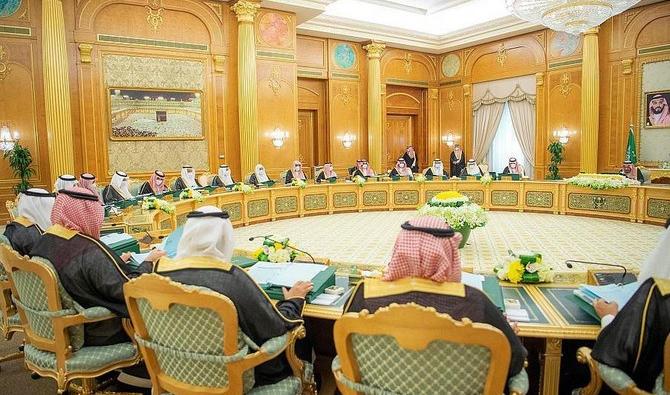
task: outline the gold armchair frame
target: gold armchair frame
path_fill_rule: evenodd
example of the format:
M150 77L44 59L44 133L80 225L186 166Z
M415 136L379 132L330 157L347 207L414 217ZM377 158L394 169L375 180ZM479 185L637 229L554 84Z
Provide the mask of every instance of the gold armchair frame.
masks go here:
M8 223L15 220L14 210L17 208L17 201L16 199L14 200L8 200L5 202L5 206L8 212L10 217L10 221L8 221Z
M11 284L8 278L0 281L0 314L2 317L2 321L0 324L0 331L5 340L10 341L15 333L23 332L23 328L20 324L17 325L10 323L10 317L16 315L17 311L11 299ZM18 351L0 357L0 363L23 358L23 351ZM6 269L1 261L0 262L1 268L0 273L6 273Z
M95 390L94 379L113 370L134 365L138 363L140 359L139 353L133 358L108 365L96 370L81 372L68 372L66 368L66 361L73 352L73 348L70 343L69 327L107 320L116 316L110 315L93 318L87 318L81 313L51 318L54 332L54 340L44 338L35 333L29 325L26 314L21 307L17 306L18 311L27 342L37 349L56 354L56 370L43 369L25 360L27 368L41 376L53 378L57 383L59 394L64 394L71 380L82 379L81 393L91 393ZM8 270L13 295L20 301L20 296L12 280L12 273L19 271L29 272L39 277L45 285L49 311L57 312L63 309L59 293L58 281L56 275L52 269L41 263L21 256L4 245L0 245L0 259ZM124 323L124 328L128 330L127 323Z
M460 321L452 319L448 314L439 313L433 308L428 308L412 303L401 305L394 303L387 307L381 308L371 315L366 309L358 313L346 313L334 324L334 334L336 350L341 362L341 370L334 372L336 377L343 375L349 380L360 384L361 376L355 358L351 336L355 334L366 335L385 335L393 337L401 348L417 351L425 349L432 341L441 340L460 344L485 346L491 353L491 361L484 389L484 395L504 394L511 353L509 342L501 331L488 324L474 323L465 317ZM355 395L357 392L337 381L338 390L345 395Z
M157 274L145 274L124 284L124 295L134 329L139 338L150 341L150 337L137 303L137 299L146 299L154 309L165 311L175 304L196 308L205 308L214 311L224 324L223 350L226 357L238 353L238 320L237 311L232 301L222 294L206 289L188 287ZM315 394L313 383L305 383L303 372L303 364L296 355L294 349L296 340L305 337L305 328L301 325L290 331L286 345L272 354L268 353L262 349L245 356L242 360L226 363L228 375L228 386L224 388L203 387L181 382L167 375L161 370L155 351L150 348L140 345L140 349L151 377L153 393L171 392L186 395L219 394L242 394L244 372L274 358L285 351L294 375L300 379L303 384L303 394L306 390Z

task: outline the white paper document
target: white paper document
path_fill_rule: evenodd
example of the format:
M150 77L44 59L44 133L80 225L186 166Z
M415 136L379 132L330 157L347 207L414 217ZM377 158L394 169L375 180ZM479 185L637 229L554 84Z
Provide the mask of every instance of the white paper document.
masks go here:
M513 321L517 321L526 322L530 321L529 315L526 309L506 309L505 313L507 317L508 320Z
M475 288L479 290L483 291L484 276L470 273L466 272L461 272L461 283Z
M298 281L311 281L314 277L327 268L326 265L306 263L278 263L258 262L248 270L248 274L259 284L269 284L287 287L292 287Z
M149 255L150 255L151 251L150 252L144 253L131 253L131 259L135 265L139 265L144 262Z
M620 311L623 307L638 289L639 284L635 282L624 285L610 284L602 286L586 285L581 285L578 289L574 291L575 295L592 304L596 299L603 299L608 302L616 302L620 309Z
M100 237L100 241L107 245L109 245L122 241L130 239L133 237L125 233L111 233Z

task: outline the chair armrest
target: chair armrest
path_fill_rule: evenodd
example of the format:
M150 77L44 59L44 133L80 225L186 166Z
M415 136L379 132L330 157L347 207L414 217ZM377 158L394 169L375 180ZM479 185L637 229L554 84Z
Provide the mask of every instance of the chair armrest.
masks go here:
M508 389L510 395L527 395L529 388L529 379L526 370L522 369L518 374L508 379Z
M657 379L655 385L653 393L655 395L670 395L670 391L669 393L664 387L664 375L662 372Z
M582 364L586 364L588 367L590 375L590 381L585 387L579 388L573 390L573 395L594 395L599 394L602 387L602 379L598 367L598 363L591 357L591 349L587 347L580 347L577 352L576 357L578 362Z
M338 390L344 394L361 393L368 395L401 395L391 392L375 387L355 382L345 376L341 369L341 364L339 356L335 356L331 365L331 368L336 379Z
M295 344L298 339L303 339L306 335L306 331L304 325L299 326L294 328L289 332L289 341L286 352L287 359L295 377L302 377L302 373L304 368L304 364L297 356L295 352Z
M252 368L274 358L287 348L290 338L288 333L285 334L268 340L259 347L252 342L247 344L250 348L257 350L253 353L247 355L239 362L243 371Z
M87 308L80 312L88 322L92 322L102 320L104 320L117 317L116 315L106 308L101 306L95 306L97 307Z
M634 382L626 373L621 370L601 363L597 363L598 370L603 381L613 390L620 394L643 394L644 392L639 390Z

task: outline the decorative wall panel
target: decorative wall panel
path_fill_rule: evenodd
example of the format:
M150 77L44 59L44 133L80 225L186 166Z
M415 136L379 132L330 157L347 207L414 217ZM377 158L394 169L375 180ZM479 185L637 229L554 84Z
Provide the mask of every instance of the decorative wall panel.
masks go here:
M394 205L419 205L419 191L400 191L395 191L394 196Z
M294 196L284 196L275 198L275 214L282 214L296 212L298 211L298 198Z
M484 204L484 191L459 191L459 193L464 194L462 195L466 196L473 202L480 205Z
M309 211L312 210L327 209L327 195L323 194L317 194L313 195L304 195L304 208Z
M492 205L497 206L513 206L518 205L518 191L491 191L491 199Z
M596 194L570 193L568 197L568 208L580 210L591 210L625 214L629 214L631 207L631 201L630 197L622 196L616 196Z
M547 208L552 207L553 199L553 193L545 191L526 191L526 200L525 205L531 207L538 207Z
M333 204L335 208L339 208L356 207L357 203L357 194L354 192L343 192L339 193L333 193Z
M249 218L253 218L265 216L269 215L269 199L260 199L258 200L253 200L248 202L247 207L247 215Z
M670 218L670 200L660 199L656 199L650 198L647 202L647 215L650 217L665 219Z
M363 193L363 206L372 206L387 205L388 199L388 193L385 191L367 191Z
M229 218L231 222L233 222L238 221L242 219L242 204L240 203L231 203L227 204L223 204L221 207L222 212L223 211L227 211L229 214Z

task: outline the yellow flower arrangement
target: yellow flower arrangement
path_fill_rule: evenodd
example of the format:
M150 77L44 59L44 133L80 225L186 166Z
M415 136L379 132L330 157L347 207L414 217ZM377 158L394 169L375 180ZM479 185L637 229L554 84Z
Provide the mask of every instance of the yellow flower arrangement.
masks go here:
M495 267L494 272L500 280L507 280L513 283L530 283L549 282L553 281L554 275L554 271L551 265L543 262L541 254L537 253L525 253L516 255L510 250L509 255L505 260L503 264Z
M524 271L525 271L524 267L519 260L513 262L509 265L509 269L507 275L510 282L514 283L518 283L522 280Z
M438 193L438 194L434 197L440 200L455 199L464 197L463 196L463 195L456 191L446 191Z

